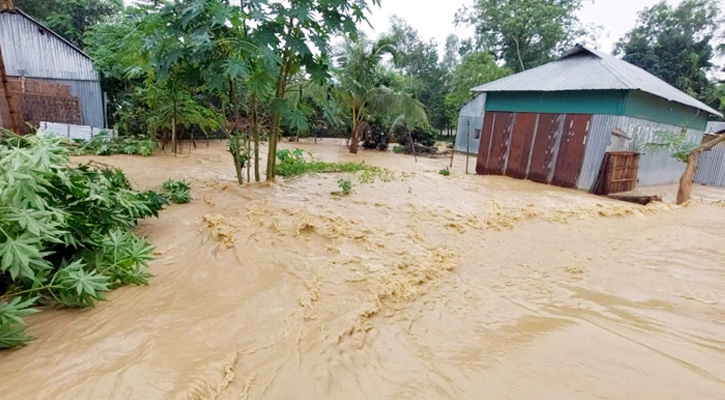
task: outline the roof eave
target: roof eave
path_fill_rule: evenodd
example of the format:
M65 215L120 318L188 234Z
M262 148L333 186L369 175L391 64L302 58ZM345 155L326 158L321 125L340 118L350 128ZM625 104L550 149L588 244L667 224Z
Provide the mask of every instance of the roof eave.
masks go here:
M67 39L62 36L49 28L42 23L20 9L16 7L12 9L6 10L0 10L0 13L18 13L57 38L86 58L93 61L91 57L78 47Z

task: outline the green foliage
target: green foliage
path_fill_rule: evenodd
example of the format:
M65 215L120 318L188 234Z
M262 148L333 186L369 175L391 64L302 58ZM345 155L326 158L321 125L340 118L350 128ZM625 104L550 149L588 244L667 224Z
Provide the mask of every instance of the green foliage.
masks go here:
M177 204L185 204L191 202L191 195L190 186L184 181L180 181L171 179L167 179L162 185L163 192L167 195L170 200Z
M72 42L77 46L83 47L83 35L92 26L107 17L119 12L123 9L123 0L14 0L15 6L43 22L52 30Z
M713 44L716 36L725 34L719 31L724 21L721 15L720 2L716 0L685 0L675 8L663 1L641 11L636 27L629 32L616 44L615 52L623 54L623 59L644 69L683 91L707 101L705 93L712 86L707 75L711 68L714 55Z
M465 7L459 11L456 17L457 23L469 25L475 27L478 49L489 49L496 55L496 59L505 62L506 66L517 72L535 67L549 61L557 54L571 47L575 40L585 33L576 14L581 7L583 0L476 0L471 10Z
M439 170L439 174L443 176L450 176L450 171L448 167L442 168L444 169Z
M399 145L395 145L393 148L393 152L397 154L401 154L406 152L406 147Z
M435 143L436 132L429 126L420 124L409 124L405 118L399 116L393 123L391 130L393 136L397 141L400 144L410 149L410 142L411 138L416 143L426 146L433 146Z
M278 162L276 171L277 175L287 178L306 174L327 173L353 173L367 170L375 168L361 163L347 162L334 163L314 160L308 160L304 158L304 152L300 149L289 150L286 149L277 151L277 158Z
M337 182L341 190L341 194L344 195L348 195L352 193L353 189L353 184L351 180L350 179L340 178ZM340 194L339 192L336 194Z
M131 136L115 138L109 138L107 134L103 133L95 136L90 141L75 141L78 145L73 151L73 155L101 155L126 154L134 155L151 156L158 145L155 140L145 137Z
M453 115L457 115L459 110L472 96L471 88L505 77L513 73L509 68L499 67L496 63L493 56L487 52L476 52L466 56L453 72L450 88L450 92L446 96L445 102L453 112Z
M677 133L662 131L660 131L655 133L659 140L658 142L651 142L643 145L643 149L658 152L667 152L675 159L686 164L688 155L699 145L695 143L688 141L687 134L685 131Z
M19 347L31 339L24 332L22 317L33 313L32 305L49 303L70 307L88 307L104 299L104 292L114 287L129 284L146 284L149 275L145 268L152 257L152 246L129 231L139 219L157 215L166 202L165 198L152 191L142 192L134 190L121 170L107 169L100 170L85 166L74 168L68 166L68 149L60 139L40 131L37 135L5 137L0 140L0 270L0 347Z
M454 61L444 59L444 63L439 63L438 45L434 40L424 41L416 30L399 17L395 16L391 18L391 33L397 44L396 49L399 56L397 65L411 78L412 82L409 88L414 98L423 104L429 116L430 122L436 129L446 129L451 122L445 108L445 96L448 91L449 77L449 71L446 66L446 62L450 63Z

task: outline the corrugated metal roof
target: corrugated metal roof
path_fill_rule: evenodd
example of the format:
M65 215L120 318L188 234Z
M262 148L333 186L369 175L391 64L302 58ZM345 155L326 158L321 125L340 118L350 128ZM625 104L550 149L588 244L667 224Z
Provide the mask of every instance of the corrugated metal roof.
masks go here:
M473 88L473 92L514 91L570 91L593 90L640 90L665 99L705 111L711 114L722 116L719 112L670 85L642 69L613 56L586 47L578 44L574 49L568 52L556 61Z
M706 133L721 133L725 132L725 122L711 121L713 122L708 122L706 130Z
M61 79L99 81L99 75L88 56L65 39L48 29L18 9L0 12L0 37L7 74L11 76L24 76L30 78Z

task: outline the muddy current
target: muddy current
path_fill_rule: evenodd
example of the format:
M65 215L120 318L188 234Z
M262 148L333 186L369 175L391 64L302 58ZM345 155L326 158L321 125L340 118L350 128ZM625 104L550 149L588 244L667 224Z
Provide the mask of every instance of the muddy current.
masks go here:
M665 202L644 206L612 201L584 193L500 177L464 175L464 157L457 155L450 178L437 174L449 162L371 151L349 156L337 140L321 144L296 144L322 160L359 160L388 169L356 183L352 196L333 196L340 174L301 177L272 184L236 186L230 157L219 142L181 155L144 158L125 156L76 158L76 163L94 159L123 168L138 187L152 189L168 178L183 178L191 183L194 201L165 209L160 218L142 221L137 230L157 246L150 287L123 287L108 294L109 300L88 311L48 310L29 319L29 332L38 339L20 350L0 353L0 399L687 399L725 399L725 197L725 193L697 188L706 197L681 208Z

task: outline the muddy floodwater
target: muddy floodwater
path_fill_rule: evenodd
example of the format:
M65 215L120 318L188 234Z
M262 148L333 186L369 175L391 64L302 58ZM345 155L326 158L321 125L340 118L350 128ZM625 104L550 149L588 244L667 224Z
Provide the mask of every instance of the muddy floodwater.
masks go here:
M464 157L458 155L450 177L437 174L449 161L367 151L350 156L337 140L297 145L323 160L358 160L390 170L355 182L354 193L347 197L333 196L340 174L308 176L266 185L236 186L231 159L219 142L182 155L87 157L73 159L75 163L94 159L123 168L140 188L157 188L166 178L183 178L192 184L193 202L169 207L159 218L142 221L137 230L157 246L149 287L127 287L109 293L107 301L90 310L48 310L28 319L29 331L38 339L20 350L0 353L0 399L725 399L725 192L698 187L701 198L682 208L665 203L644 206L612 201L580 192L506 178L464 175Z

